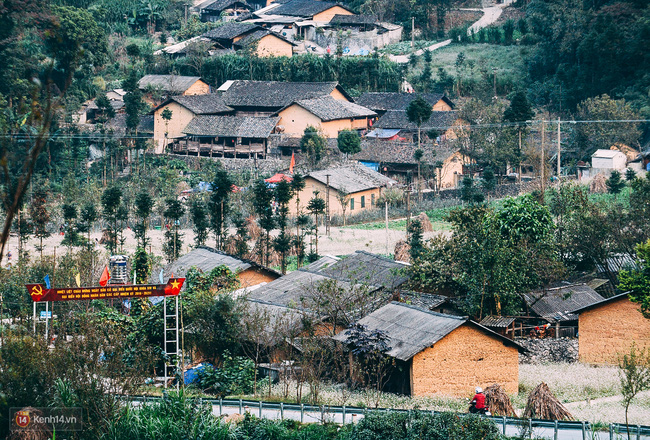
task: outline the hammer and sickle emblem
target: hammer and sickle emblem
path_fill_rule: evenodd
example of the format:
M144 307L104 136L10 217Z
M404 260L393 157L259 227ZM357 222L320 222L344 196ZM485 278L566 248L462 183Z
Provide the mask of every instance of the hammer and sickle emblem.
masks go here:
M31 295L34 296L42 295L43 294L43 290L41 286L39 285L35 285L37 286L33 286L32 289Z

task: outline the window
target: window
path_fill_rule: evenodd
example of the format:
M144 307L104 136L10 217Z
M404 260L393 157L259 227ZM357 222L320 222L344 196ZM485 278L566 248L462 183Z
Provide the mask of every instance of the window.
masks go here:
M353 210L354 210L354 198L350 198L350 209Z
M361 196L360 202L360 206L361 208L365 208L365 196Z
M375 194L371 194L371 207L374 207L375 205Z

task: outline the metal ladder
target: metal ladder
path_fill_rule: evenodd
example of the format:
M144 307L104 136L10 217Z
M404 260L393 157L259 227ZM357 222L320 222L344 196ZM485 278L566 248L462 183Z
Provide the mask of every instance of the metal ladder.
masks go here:
M164 387L167 388L169 378L176 377L179 371L180 354L179 345L179 300L177 295L170 304L171 311L168 311L168 299L166 295L163 300L164 320L164 349L166 357L164 367ZM177 380L176 385L177 390L179 388L180 380ZM181 370L179 374L184 374Z

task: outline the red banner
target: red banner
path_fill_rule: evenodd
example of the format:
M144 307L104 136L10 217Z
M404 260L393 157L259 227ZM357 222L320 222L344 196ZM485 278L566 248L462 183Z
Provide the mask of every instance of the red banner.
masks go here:
M179 294L180 290L186 278L170 278L166 284L119 285L112 285L91 287L71 288L55 288L47 289L45 285L41 284L27 284L26 287L29 294L34 302L49 301L84 300L146 297L157 296L175 296Z

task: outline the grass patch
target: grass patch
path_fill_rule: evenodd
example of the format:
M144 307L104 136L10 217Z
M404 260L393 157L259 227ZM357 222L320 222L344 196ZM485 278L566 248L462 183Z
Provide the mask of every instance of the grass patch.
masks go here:
M426 48L439 42L438 40L418 40L414 42L414 46L415 47L411 48L411 41L404 41L387 45L380 49L378 53L382 54L399 55L406 55L418 50Z

